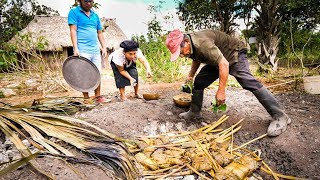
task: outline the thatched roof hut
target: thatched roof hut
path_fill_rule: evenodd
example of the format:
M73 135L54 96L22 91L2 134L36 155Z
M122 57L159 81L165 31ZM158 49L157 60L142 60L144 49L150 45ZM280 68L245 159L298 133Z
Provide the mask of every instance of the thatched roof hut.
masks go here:
M58 67L62 64L63 60L72 55L73 55L73 49L70 34L70 30L67 21L67 17L55 16L37 16L32 20L26 28L21 31L14 37L8 43L17 46L17 58L20 65L23 69L30 68L29 65L32 59L39 63L39 61L48 63L50 67L54 68ZM113 19L102 18L101 21L103 28L103 33L106 41L107 51L109 54L114 50L119 48L119 45L122 41L127 39L126 35L123 32Z
M10 44L14 44L21 45L23 49L29 49L30 46L30 42L21 40L21 35L26 35L29 34L30 39L31 43L39 42L42 38L46 42L46 46L41 49L43 51L63 51L63 47L72 47L72 44L70 36L70 32L69 27L67 21L67 17L55 16L37 16L30 22L28 26L19 33L20 35L16 35L14 38L9 41ZM122 41L128 38L126 36L117 24L115 19L102 18L101 22L104 28L103 30L106 42L106 44L108 49L117 49L121 41ZM19 44L24 42L24 43L28 42L29 45L23 44ZM36 48L36 46L33 47Z

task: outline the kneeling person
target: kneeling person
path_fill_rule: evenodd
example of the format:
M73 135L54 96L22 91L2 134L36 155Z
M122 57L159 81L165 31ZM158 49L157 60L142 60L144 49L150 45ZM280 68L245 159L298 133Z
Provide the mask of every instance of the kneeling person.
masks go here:
M124 101L128 99L125 95L125 86L134 86L135 96L137 98L141 98L141 97L138 92L138 74L136 66L136 61L138 60L143 64L146 69L147 75L149 79L152 75L151 69L149 63L139 48L139 44L137 42L129 40L127 40L120 43L120 48L112 53L110 55L108 59L112 68L114 75L116 86L119 90L120 94L120 100Z

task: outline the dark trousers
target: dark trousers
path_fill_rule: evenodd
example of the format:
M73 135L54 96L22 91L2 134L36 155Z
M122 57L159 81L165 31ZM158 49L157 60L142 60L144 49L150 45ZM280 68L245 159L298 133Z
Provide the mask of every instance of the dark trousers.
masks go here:
M116 85L117 88L122 88L126 86L130 86L130 80L125 77L122 75L121 74L113 61L110 62L113 71ZM135 79L138 84L138 73L136 67L136 63L131 63L133 64L129 67L124 67L124 71L125 70L129 73L131 77Z
M229 74L234 76L243 88L252 92L261 88L263 85L257 80L255 78L250 72L249 68L249 64L247 58L246 53L241 53L238 58L238 62L234 64L229 67ZM216 66L205 65L200 71L196 77L194 83L194 89L197 90L203 90L206 88L216 80L219 78L219 68L220 67Z

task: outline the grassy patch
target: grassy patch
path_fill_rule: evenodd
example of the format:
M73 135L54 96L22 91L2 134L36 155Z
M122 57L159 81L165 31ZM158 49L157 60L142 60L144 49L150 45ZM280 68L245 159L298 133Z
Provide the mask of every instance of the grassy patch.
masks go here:
M145 69L141 63L137 63L138 69L140 75L145 81L160 82L174 82L181 79L185 77L185 75L182 70L182 67L188 63L188 60L181 58L172 63L170 60L170 53L165 45L165 40L160 37L158 39L150 40L147 42L143 36L135 37L135 40L139 42L140 48L147 59L150 65L153 74L153 78L147 80L145 77L146 72Z
M0 98L5 98L4 94L1 90L0 93Z

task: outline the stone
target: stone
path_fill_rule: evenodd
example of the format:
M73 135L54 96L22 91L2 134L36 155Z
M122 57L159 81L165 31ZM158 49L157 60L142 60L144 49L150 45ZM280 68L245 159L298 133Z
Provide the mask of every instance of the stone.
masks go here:
M10 84L6 86L6 88L15 89L19 86L20 86L20 83L12 83L14 84Z
M26 147L30 147L31 146L30 142L26 139L24 140L22 140L22 142Z
M25 83L28 87L32 87L36 85L36 81L32 79L29 79L25 81Z
M8 97L16 95L16 92L11 89L1 88L0 90L6 98L7 97Z
M169 116L172 116L174 114L170 111L169 110L166 114Z
M195 180L195 176L193 175L188 175L184 177L183 180Z
M0 153L0 162L8 162L9 160L8 156L6 154Z

